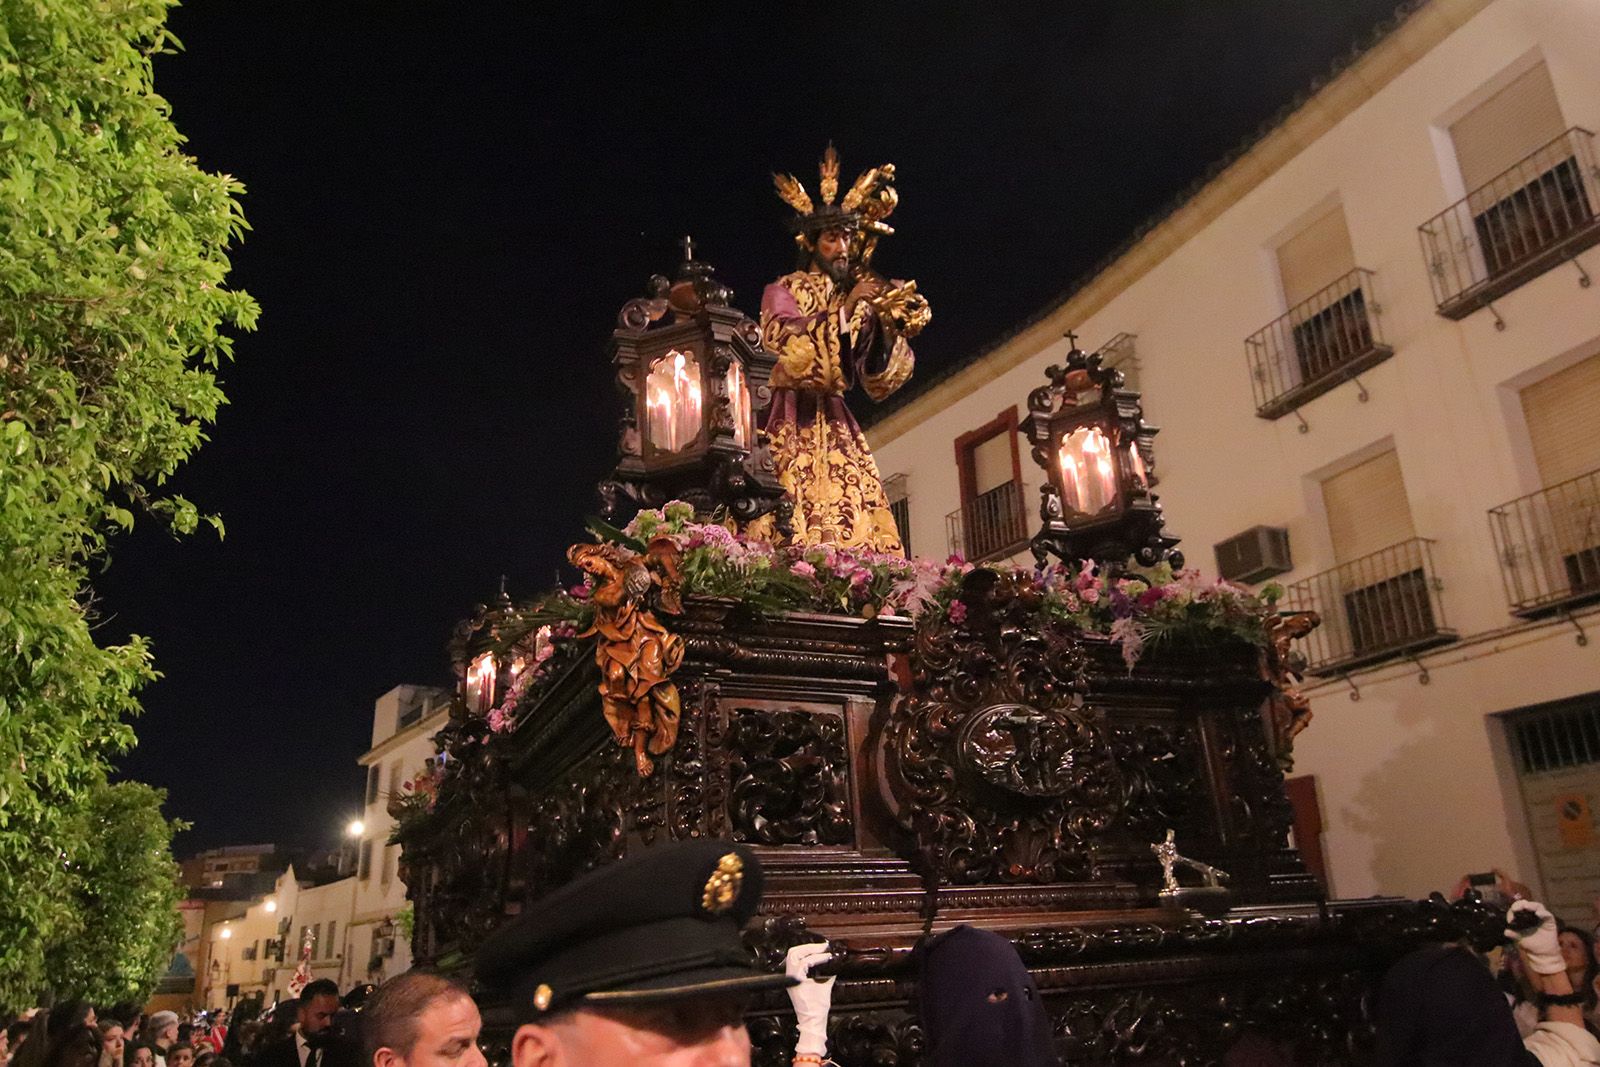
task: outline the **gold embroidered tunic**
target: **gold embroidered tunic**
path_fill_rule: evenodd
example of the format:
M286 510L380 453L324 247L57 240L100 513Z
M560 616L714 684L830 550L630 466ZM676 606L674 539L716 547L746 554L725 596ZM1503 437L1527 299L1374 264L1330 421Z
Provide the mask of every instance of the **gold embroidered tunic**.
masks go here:
M867 300L858 301L848 319L842 314L846 291L821 272L796 271L767 286L761 305L762 344L779 358L771 376L773 395L765 425L778 478L795 502L794 535L796 544L824 544L904 555L903 547L867 442L842 395L857 380L873 401L886 398L910 379L915 357L907 341L883 325Z

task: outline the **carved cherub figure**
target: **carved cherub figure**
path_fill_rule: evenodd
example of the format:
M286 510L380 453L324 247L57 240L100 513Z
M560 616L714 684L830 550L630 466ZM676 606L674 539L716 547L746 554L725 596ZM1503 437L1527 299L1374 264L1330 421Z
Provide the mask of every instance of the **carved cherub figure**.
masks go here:
M591 600L597 609L593 625L580 636L597 635L596 660L602 674L599 686L605 716L619 745L633 749L639 776L649 777L655 768L651 755L660 756L675 745L681 711L679 692L670 677L681 664L685 652L683 639L662 625L650 603L650 593L656 590L655 607L673 614L682 612L678 550L671 538L657 538L642 555L613 544L579 544L569 548L568 560L596 581Z

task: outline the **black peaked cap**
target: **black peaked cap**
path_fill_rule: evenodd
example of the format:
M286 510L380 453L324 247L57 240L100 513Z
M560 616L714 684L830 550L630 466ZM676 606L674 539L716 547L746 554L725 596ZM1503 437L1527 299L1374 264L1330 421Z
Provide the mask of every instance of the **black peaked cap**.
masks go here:
M758 860L748 849L724 841L690 840L661 844L587 874L542 897L486 941L476 957L478 982L496 993L510 996L517 1019L536 1019L550 1011L579 1004L650 1004L679 999L784 987L793 983L783 974L758 971L739 934L754 913L761 897L762 877Z

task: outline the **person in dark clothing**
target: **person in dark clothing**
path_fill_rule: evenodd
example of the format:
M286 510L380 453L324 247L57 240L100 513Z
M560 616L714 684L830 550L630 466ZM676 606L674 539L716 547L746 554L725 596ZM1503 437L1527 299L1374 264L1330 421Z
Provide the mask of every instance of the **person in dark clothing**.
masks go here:
M1048 1016L1036 984L1010 941L995 932L962 925L930 940L920 951L920 1014L928 1041L927 1064L937 1067L1059 1067Z
M344 1044L337 1041L332 1022L340 1007L340 998L337 985L329 979L319 979L308 984L301 993L295 1013L299 1029L297 1033L263 1048L256 1058L254 1067L354 1067L353 1059Z

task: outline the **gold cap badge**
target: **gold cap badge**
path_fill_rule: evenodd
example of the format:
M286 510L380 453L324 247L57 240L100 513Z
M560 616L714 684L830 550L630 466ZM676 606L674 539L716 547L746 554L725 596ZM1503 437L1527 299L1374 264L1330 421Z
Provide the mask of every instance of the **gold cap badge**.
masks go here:
M535 1008L542 1012L548 1010L553 998L553 989L547 984L541 983L536 988L533 999Z
M714 915L721 915L731 910L739 894L743 877L743 863L736 853L730 852L722 856L715 871L708 880L703 891L701 906L707 913Z

